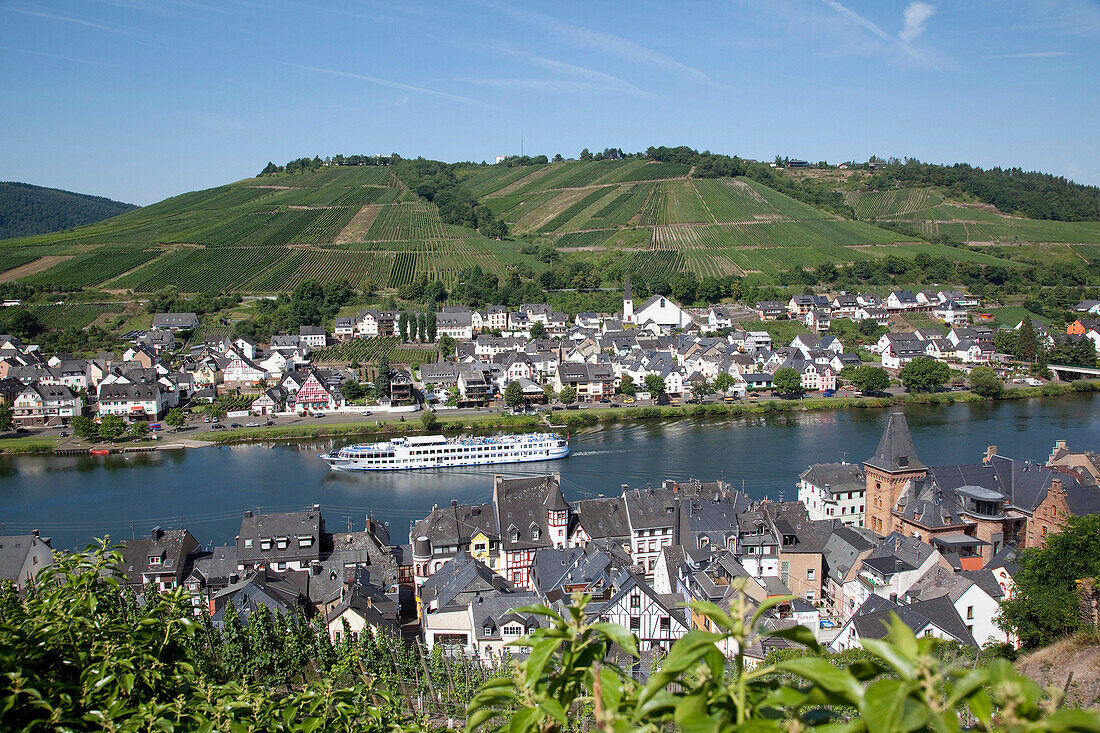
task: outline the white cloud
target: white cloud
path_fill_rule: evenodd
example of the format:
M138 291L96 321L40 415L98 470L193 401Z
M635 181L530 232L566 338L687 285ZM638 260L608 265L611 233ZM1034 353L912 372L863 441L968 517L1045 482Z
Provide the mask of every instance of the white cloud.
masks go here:
M287 63L287 65L298 69L340 77L355 79L395 89L415 92L453 101L479 106L503 110L504 108L483 102L476 99L393 81L381 78L344 71L294 64Z
M571 44L607 53L628 61L669 70L696 81L707 83L714 83L704 72L681 62L661 52L651 49L619 36L565 23L543 13L492 0L482 0L483 5L507 15L520 22L540 27L547 32Z
M926 20L936 12L934 7L924 2L914 1L907 5L903 13L903 27L899 34L901 41L906 44L911 43L924 32Z
M651 97L655 95L611 74L523 51L501 46L484 46L488 50L525 60L537 67L586 80L582 82L567 80L538 80L534 79L462 80L471 83L485 83L489 81L507 82L498 86L525 86L529 88L537 88L541 83L541 88L550 92L556 87L563 91L600 91L615 92L644 97Z
M927 3L918 1L911 2L903 12L903 25L899 35L895 37L866 17L861 15L837 0L822 0L823 3L838 13L903 53L911 59L925 66L934 66L929 58L912 46L912 42L923 33L927 19L935 12L935 8Z

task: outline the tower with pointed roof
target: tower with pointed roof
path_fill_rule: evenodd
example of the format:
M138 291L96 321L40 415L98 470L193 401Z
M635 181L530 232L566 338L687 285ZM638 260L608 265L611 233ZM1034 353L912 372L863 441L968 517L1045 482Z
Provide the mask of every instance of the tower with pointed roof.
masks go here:
M890 412L887 424L874 455L864 462L866 481L866 527L884 536L895 529L891 514L908 480L924 480L927 475L927 468L916 455L904 413L899 408Z
M625 277L623 308L623 323L634 323L634 311L632 293L629 273Z

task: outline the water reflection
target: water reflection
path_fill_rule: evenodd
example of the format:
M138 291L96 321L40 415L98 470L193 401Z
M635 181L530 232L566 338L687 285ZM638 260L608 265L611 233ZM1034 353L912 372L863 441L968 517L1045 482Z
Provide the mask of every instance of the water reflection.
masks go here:
M140 534L156 524L169 528L183 522L203 543L232 541L243 510L284 511L320 503L331 526L360 525L368 514L390 522L394 538L404 537L411 521L423 516L435 504L490 501L493 474L519 475L560 470L567 498L617 494L621 483L658 485L663 479L721 478L757 497L795 498L797 475L810 463L845 459L858 463L873 453L886 418L885 410L851 410L840 412L791 412L760 416L627 422L579 429L571 438L572 455L565 461L392 473L344 474L331 472L316 455L355 439L267 443L131 455L0 458L0 520L9 534L37 529L56 538L55 547L73 547L108 532L117 537L130 537L132 521ZM978 460L987 444L997 444L1003 454L1043 461L1057 438L1096 450L1100 432L1099 397L1084 395L1058 399L946 406L913 406L906 411L919 455L927 463L938 464Z

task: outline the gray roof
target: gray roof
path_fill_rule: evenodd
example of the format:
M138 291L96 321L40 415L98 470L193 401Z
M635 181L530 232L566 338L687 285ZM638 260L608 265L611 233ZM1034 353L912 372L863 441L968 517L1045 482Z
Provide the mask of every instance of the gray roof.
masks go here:
M180 529L163 531L158 527L153 530L150 537L131 540L122 543L122 561L119 568L127 578L130 585L140 587L143 581L142 574L146 572L154 572L160 574L171 573L181 579L190 553L197 548L198 543L186 529ZM157 562L149 562L155 558Z
M198 325L198 318L196 314L192 312L183 312L179 313L158 313L154 314L152 321L153 328L190 328Z
M35 547L36 543L43 543L49 548L49 540L32 535L0 536L0 580L11 581L18 580L28 553Z
M542 547L550 545L549 511L566 511L560 487L558 473L544 476L507 479L498 476L494 482L494 504L503 549L516 549ZM534 528L538 529L538 539L534 537ZM513 532L519 537L512 540Z
M490 569L484 563L460 552L430 576L421 586L421 599L425 606L434 603L437 610L462 608L480 594L496 591L512 591L513 587L511 583Z
M853 622L860 638L885 638L891 613L896 614L902 622L916 633L933 624L948 633L961 643L973 647L977 646L970 632L949 599L945 596L917 601L907 605L900 605L880 597L872 596L856 612Z
M214 594L212 599L217 609L211 618L213 624L220 627L224 620L226 607L231 604L235 608L242 623L246 623L250 615L262 605L274 614L290 614L305 605L306 596L298 582L297 573L272 574L265 568L254 572L245 579L233 584Z
M580 500L573 503L570 532L572 532L575 524L579 524L592 539L605 538L616 540L625 540L630 538L631 534L627 519L626 507L621 497L602 497L593 499Z
M823 487L828 486L832 492L843 491L856 491L865 489L866 485L865 475L861 467L855 464L843 463L825 463L812 465L802 473L800 477L815 486Z
M876 452L865 464L891 473L924 470L925 466L917 457L904 413L899 410L892 410L889 415L887 426L880 440Z
M319 508L304 511L272 514L254 514L249 510L242 519L237 545L240 561L247 563L312 560L320 558L321 535L324 530L324 524ZM299 547L298 537L312 537L312 542L306 547ZM287 548L278 549L276 538L287 538ZM270 549L264 550L260 544L263 539L273 540ZM252 547L246 547L245 540L252 540Z
M541 548L536 552L531 572L534 587L538 593L545 595L565 587L583 586L586 592L598 593L601 589L610 585L611 579L612 558L594 543L589 543L585 547L555 548Z

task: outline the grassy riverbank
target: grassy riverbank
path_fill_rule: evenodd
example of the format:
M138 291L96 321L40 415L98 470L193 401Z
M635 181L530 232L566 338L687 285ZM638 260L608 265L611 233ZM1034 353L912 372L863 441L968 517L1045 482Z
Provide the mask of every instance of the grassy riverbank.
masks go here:
M969 392L941 392L897 395L886 397L777 399L660 407L601 408L593 407L582 410L557 410L552 413L552 423L567 428L644 419L671 419L695 416L753 416L779 412L818 411L845 409L870 409L909 404L948 404L994 401ZM234 430L203 437L220 444L337 437L402 435L427 432L418 416L404 422L367 421L324 426L293 426ZM439 414L439 427L429 432L456 432L462 430L487 430L504 428L527 429L545 427L543 417L530 415L517 416L498 414L474 417ZM1010 400L1049 397L1100 391L1100 381L1082 381L1072 383L1058 383L1035 387L1008 388L998 400Z
M582 410L555 410L551 417L555 427L564 425L566 429L598 424L642 420L716 416L756 416L779 412L818 411L849 409L878 409L894 405L917 404L947 404L993 401L969 392L941 392L858 398L823 398L742 400L737 402L657 407L592 407ZM507 429L534 429L547 427L542 416L491 414L476 416L449 416L444 413L438 416L439 427L427 432L417 415L405 421L366 421L310 426L304 425L252 428L204 433L200 439L217 445L284 440L302 440L362 436L386 436L433 432L450 432ZM1072 383L1056 383L1035 387L1008 388L997 400L1010 400L1049 397L1100 391L1100 381L1080 380ZM0 439L0 454L11 455L52 453L62 441L57 438L30 435Z

